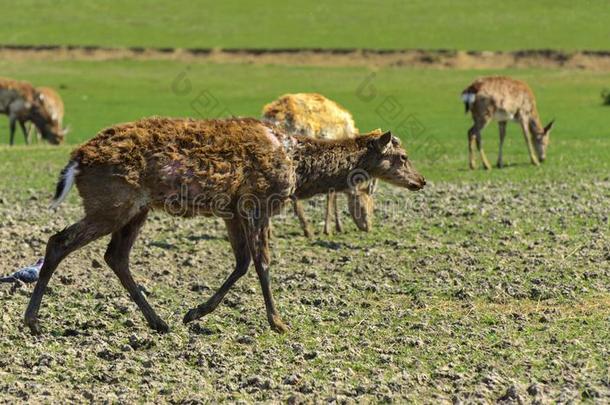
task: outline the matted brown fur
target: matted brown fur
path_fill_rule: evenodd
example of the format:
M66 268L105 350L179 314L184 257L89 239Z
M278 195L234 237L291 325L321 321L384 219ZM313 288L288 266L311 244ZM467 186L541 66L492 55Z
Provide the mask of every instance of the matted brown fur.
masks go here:
M304 135L322 139L341 139L355 136L358 132L351 114L344 108L337 103L317 93L297 93L284 95L263 107L263 118L273 122L288 133L298 135Z
M115 175L137 188L148 187L158 189L160 184L164 185L165 194L157 192L148 196L155 205L163 204L163 200L183 191L180 187L187 186L190 199L203 196L210 196L198 203L205 205L212 202L207 200L221 195L231 200L247 193L262 198L272 193L278 193L285 198L289 197L286 190L292 188L295 180L289 169L292 165L277 139L284 136L270 126L253 119L199 120L172 118L152 117L129 123L121 124L105 129L73 152L71 158L79 163L80 174L77 178L77 186L88 167L104 166L111 167Z

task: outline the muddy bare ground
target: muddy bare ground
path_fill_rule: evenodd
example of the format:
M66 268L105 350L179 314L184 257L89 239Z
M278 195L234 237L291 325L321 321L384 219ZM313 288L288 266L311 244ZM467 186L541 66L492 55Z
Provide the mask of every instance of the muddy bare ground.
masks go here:
M0 401L184 401L247 400L345 402L380 401L529 402L610 401L609 363L610 319L610 239L609 235L610 179L602 178L576 186L559 182L520 184L433 184L418 194L382 187L378 200L377 225L371 234L358 233L350 221L344 234L328 237L302 238L296 219L289 215L276 219L273 244L272 285L281 312L292 330L282 337L268 330L262 298L253 270L239 282L216 312L187 328L180 323L187 309L205 300L230 272L232 257L221 221L211 219L181 220L153 213L132 254L132 269L150 301L171 326L170 334L159 335L148 330L139 311L102 260L107 238L71 255L56 272L40 311L44 335L32 338L22 325L22 316L33 287L20 287L14 292L0 284ZM35 261L43 251L47 237L81 215L75 195L55 214L48 212L40 192L17 197L0 193L0 268L4 273ZM322 201L308 208L321 229Z
M494 69L517 68L558 68L577 69L610 72L610 52L592 51L565 52L553 50L523 50L510 52L484 51L427 50L415 49L393 50L359 49L216 49L148 48L113 48L94 46L24 46L0 45L0 58L8 60L112 60L119 59L142 60L177 60L187 62L240 63L262 64L332 66L395 66L428 67L444 69Z

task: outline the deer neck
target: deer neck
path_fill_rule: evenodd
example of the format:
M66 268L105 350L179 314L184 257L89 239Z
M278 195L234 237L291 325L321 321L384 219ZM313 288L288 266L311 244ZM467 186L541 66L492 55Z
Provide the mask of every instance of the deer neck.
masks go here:
M538 113L536 109L534 109L530 117L530 123L529 121L530 131L535 135L539 135L543 133L544 132L544 128L540 119Z
M347 139L330 141L307 138L299 138L293 150L292 155L296 168L297 183L294 197L301 198L307 198L330 191L343 191L347 189L357 176L366 175L369 171L366 158L367 148L355 139Z

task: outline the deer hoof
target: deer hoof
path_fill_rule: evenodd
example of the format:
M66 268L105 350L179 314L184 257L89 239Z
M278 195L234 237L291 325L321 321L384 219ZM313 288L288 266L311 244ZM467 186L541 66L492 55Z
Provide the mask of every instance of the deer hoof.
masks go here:
M26 323L29 328L32 335L39 335L41 334L41 330L40 325L37 319L28 319L30 320L26 320Z
M287 333L289 330L288 326L278 317L280 316L274 316L269 319L270 325L272 329L273 330L278 333L281 334Z
M150 324L150 327L158 332L158 333L163 334L169 332L169 327L163 320L159 319L152 324Z
M191 322L199 318L200 316L198 308L193 308L186 313L183 319L183 323L186 324Z

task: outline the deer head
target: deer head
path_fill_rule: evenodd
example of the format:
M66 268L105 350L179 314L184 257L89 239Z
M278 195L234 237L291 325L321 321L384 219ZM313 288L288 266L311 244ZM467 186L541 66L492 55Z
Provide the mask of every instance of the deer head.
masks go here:
M554 119L550 123L545 126L541 132L534 133L534 142L537 155L539 161L542 162L546 159L546 152L550 139L550 133L552 129L554 124Z
M69 130L69 128L62 129L58 121L53 119L47 110L41 105L35 102L30 109L30 117L32 121L40 131L42 137L50 143L56 145L62 144Z
M351 216L358 228L363 231L368 232L372 227L374 201L372 196L375 190L377 181L375 178L349 189L347 193L348 207Z
M373 176L397 186L406 188L413 191L420 190L425 186L426 182L423 176L415 169L410 160L405 149L401 145L400 140L388 131L379 136L375 135L367 137L368 147L368 151L366 155L367 165Z

